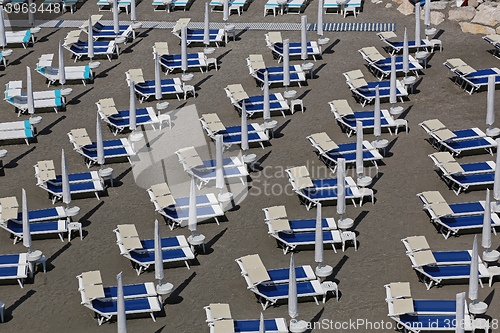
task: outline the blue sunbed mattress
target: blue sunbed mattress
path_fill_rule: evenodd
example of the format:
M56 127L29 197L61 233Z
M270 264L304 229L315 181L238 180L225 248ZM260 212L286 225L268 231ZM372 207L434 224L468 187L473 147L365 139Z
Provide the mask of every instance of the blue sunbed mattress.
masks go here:
M257 285L257 289L263 294L269 297L279 297L288 296L288 288L289 288L288 284L281 284L277 285ZM297 285L297 295L299 296L303 294L314 294L315 290L310 282L298 282Z

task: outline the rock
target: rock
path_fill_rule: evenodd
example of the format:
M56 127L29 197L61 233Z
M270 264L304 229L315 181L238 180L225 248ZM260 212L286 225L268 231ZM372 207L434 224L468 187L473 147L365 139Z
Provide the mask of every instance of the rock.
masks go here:
M495 29L485 26L478 24L471 23L467 22L459 22L460 26L463 32L466 32L474 34L482 34L486 35L495 33Z
M476 14L471 22L473 23L477 23L485 25L494 26L498 25L500 22L500 8L496 6L496 2L494 5L490 2L486 2L478 6Z
M462 7L454 9L453 9L449 11L449 15L448 19L450 20L459 21L469 21L473 19L476 13L476 10L472 7Z
M390 8L393 6L391 5L393 4L389 3L387 4L386 4L385 8Z
M414 7L409 1L405 1L396 9L400 12L405 15L409 15L413 13L414 13Z
M478 7L479 3L478 4L478 0L468 0L468 7L474 8Z
M500 26L496 28L496 33L499 34L500 34Z
M431 15L430 17L432 26L433 25L438 25L444 21L445 17L444 13L435 11L431 11Z
M430 9L433 10L442 10L446 9L449 2L450 1L435 1L430 3ZM424 9L424 6L421 8Z
M396 4L401 4L406 1L402 0L392 0L392 1L398 3Z

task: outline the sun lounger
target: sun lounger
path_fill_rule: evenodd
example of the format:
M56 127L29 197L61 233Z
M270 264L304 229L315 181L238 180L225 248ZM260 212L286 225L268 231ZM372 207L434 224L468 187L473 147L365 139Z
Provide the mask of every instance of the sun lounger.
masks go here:
M470 94L482 87L487 86L488 82L488 76L495 76L495 84L500 83L500 69L495 67L481 70L476 70L467 64L459 58L452 58L454 59L449 59L443 64L448 68L455 74L454 82ZM470 90L466 89L470 86Z
M115 108L113 99L102 99L96 102L98 109L98 113L103 121L107 124L113 133L115 135L130 127L130 110L119 111ZM148 107L136 109L136 126L145 125L152 125L153 130L157 131L155 125L161 126L162 121L156 113L153 107ZM112 103L112 106L108 105Z
M216 113L212 113L210 114L203 114L200 120L201 123L208 136L214 141L217 134L223 134L223 145L228 148L234 144L241 144L241 126L225 127ZM263 142L269 141L269 138L259 124L255 123L248 124L248 143L259 143L264 150Z
M483 36L483 39L494 46L495 48L493 52L492 53L495 57L500 59L500 35L496 34L493 34L489 35Z
M224 88L227 96L240 115L241 115L242 107L243 103L245 103L245 108L248 116L251 117L257 114L263 114L264 108L264 95L252 96L248 96L241 85L237 84L238 85L230 85ZM290 110L293 115L295 109L290 109L287 102L283 97L281 93L274 93L269 95L269 99L270 113L279 111L285 118L285 111Z
M142 69L131 69L126 72L126 81L128 86L130 86L131 82L134 82L134 88L135 92L139 95L139 99L141 103L147 99L155 95L155 80L150 80L146 81L143 76ZM178 78L173 78L171 79L165 79L161 80L161 84L162 96L174 94L180 101L180 94L184 93L181 80Z
M4 267L0 267L0 280L17 280L21 288L23 288L24 279L28 277L28 265L26 264L27 265L8 266Z
M472 216L444 217L440 217L432 220L439 228L440 226L440 231L446 239L451 235L455 235L462 230L478 229L482 228L484 218L483 215L470 215ZM491 217L492 230L495 235L496 233L495 227L500 226L500 219L496 213L492 212Z
M19 212L19 205L17 201L16 197L8 197L4 198L0 198L0 221L4 221L11 220L22 224L22 212ZM46 209L34 210L28 212L28 217L30 222L35 222L55 220L64 219L70 219L66 212L65 207L55 207Z
M160 58L160 65L165 68L166 75L176 70L180 70L182 67L181 54L177 55L162 55ZM203 74L203 67L206 67L207 65L206 61L207 59L206 55L202 52L187 54L187 60L188 68L198 68Z
M259 332L260 320L233 320L228 304L214 303L204 307L207 318L206 323L207 321L211 333L227 332L229 330L234 329L234 332L257 333ZM288 329L286 321L284 318L276 318L274 319L265 319L264 322L265 332L272 333L287 333Z
M88 57L88 45L84 42L79 42L78 37L73 37L75 38L67 39L63 45L64 48L71 52L75 62L80 59L84 56ZM110 62L115 52L118 57L119 55L119 50L116 42L114 40L107 42L94 42L94 57L105 55Z
M284 76L283 73L283 67L268 67L260 69L253 68L249 64L249 69L250 75L254 77L258 83L263 84L265 79L264 77L264 73L267 69L268 73L268 81L270 86L274 84L278 84L282 85ZM305 73L300 65L291 65L290 68L290 83L297 83L301 88L301 82L306 82L306 77Z
M33 92L34 102L34 109L42 109L53 108L57 114L59 109L63 109L66 107L65 98L63 94L67 91L58 90L44 91ZM18 112L18 117L22 113L28 111L28 107L27 94L21 91L21 87L17 88L13 88L12 81L6 85L5 97L4 100L15 107Z
M360 77L356 79L349 77L348 72L343 74L346 78L346 82L354 97L363 107L367 104L375 101L376 93L375 89L378 85L379 88L379 96L381 100L386 99L390 97L390 81L369 82L365 81L363 77ZM396 96L400 98L401 103L404 103L403 97L407 97L408 93L405 86L403 82L399 80L396 80Z
M397 316L390 316L399 326L404 328L406 331L418 333L426 331L433 332L437 331L450 332L455 332L457 319L455 315L451 316L445 315L424 315L405 314ZM473 319L467 314L464 319L464 327L465 331L473 331L472 326L478 319Z
M149 268L149 267L155 263L155 256L154 252L135 251L127 249L124 243L116 242L120 249L120 253L126 258L130 260L132 264L138 275ZM187 268L190 269L189 265L189 261L195 258L193 253L190 247L182 247L180 248L163 251L162 252L163 263L174 262L184 262Z
M388 316L392 317L393 316L408 314L423 316L427 315L444 316L450 316L456 314L456 300L415 300L411 298L404 298L406 299L401 299L387 302L389 311ZM467 309L465 313L469 313Z
M60 175L56 176L53 161L49 160L45 161L40 161L34 166L35 170L35 176L37 180L37 186L47 191L52 197L53 204L58 199L62 199L62 184ZM93 171L85 173L71 174L68 175L71 195L85 193L94 193L98 200L99 200L98 192L104 190L104 181L97 171Z
M48 86L55 83L59 81L59 67L52 67L52 61L54 54L44 54L39 58L39 62L37 64L36 71L42 75L46 78L48 82ZM87 81L93 81L93 73L89 66L65 66L65 76L67 81L77 80L81 80L85 87Z
M288 220L286 216L280 218L270 219L267 218L268 214L268 209L273 209L279 206L272 207L263 209L266 214L266 223L269 229L269 233L286 232L292 232L296 233L305 232L310 232L315 231L316 227L316 220L314 219ZM322 230L326 231L335 230L338 228L333 218L326 218L322 220Z
M64 242L63 235L64 233L68 232L67 225L67 220L58 220L58 221L30 223L30 235L38 235L57 234L63 243ZM0 222L0 227L6 230L12 234L14 238L14 244L23 239L23 228L21 223L16 222L12 220L9 220L4 222Z
M481 201L455 204L448 204L438 191L426 191L416 195L420 198L424 205L424 209L429 213L431 219L436 219L444 216L453 217L477 215L483 215L485 210L485 202Z
M198 185L198 189L200 189L211 181L216 181L216 161L212 160L202 161L202 160L196 151L194 147L186 147L175 152L179 159L179 161L183 166L185 171L196 178ZM249 175L245 165L238 157L231 157L223 159L223 170L225 179L239 178L244 186L246 178Z
M392 31L383 32L377 33L377 35L389 48L391 54L399 53L403 50L404 42L396 42L389 40L398 36ZM419 47L417 46L415 41L408 40L408 46L410 50L418 50L419 48L430 50L428 49L432 49L432 43L426 39L422 39Z
M343 11L344 18L346 17L348 12L352 12L356 18L357 14L358 16L363 3L359 0L347 0L343 5L344 10ZM334 13L338 13L342 14L342 6L336 2L338 1L336 0L325 0L323 6L325 10L325 14Z
M0 140L7 140L24 139L27 145L29 145L29 139L35 137L35 131L34 127L29 120L24 121L20 121L12 122L0 123Z
M356 122L361 120L363 130L368 129L374 129L374 111L360 111L354 112L351 108L346 100L335 100L328 103L332 112L343 131L347 133L348 137L356 133ZM395 120L388 110L381 110L381 128L387 128L392 135L392 129L397 127Z
M103 15L92 15L91 19L93 31L93 36L96 41L101 38L105 39L110 38L114 39L118 37L124 37L127 39L131 37L135 38L135 32L133 29L132 25L119 25L119 34L117 35L114 33L114 25L106 26L99 22ZM80 30L88 34L88 19L80 26Z
M192 43L203 43L204 35L204 29L191 29L187 28L187 44L189 45ZM222 43L224 36L224 29L209 29L209 39L210 43L214 43L218 48L220 43ZM181 38L181 31L182 27L186 26L187 27L191 19L189 18L182 18L177 20L176 24L171 32L177 37Z
M347 165L353 165L356 161L356 143L347 143L338 145L330 139L330 137L324 132L320 133L316 133L306 137L313 147L317 149L317 154L320 159L335 172L337 167L337 162L338 158L344 158ZM371 162L378 169L377 161L379 161L383 158L378 151L371 143L365 140L363 143L363 162Z
M440 150L443 148L450 150L453 155L457 156L464 152L469 151L484 149L492 155L493 155L492 147L496 147L496 143L492 138L486 137L486 134L477 128L473 128L451 132L448 128L437 119L431 119L418 124L432 137L428 140L436 149Z
M295 167L285 170L288 176L293 189L299 196L299 199L305 204L307 209L309 210L311 206L323 201L328 201L337 200L337 179L327 179L311 180L306 167ZM356 206L355 199L361 198L361 194L354 180L350 177L346 177L345 196L346 200L351 199L354 206Z
M12 44L21 44L25 50L29 45L31 43L33 46L35 42L35 33L39 32L41 28L32 28L32 29L20 31L5 31L7 45Z
M278 59L278 63L282 61L283 55L283 41L281 36L281 32L269 32L265 34L265 38L267 46L273 53L273 56ZM316 41L311 41L307 43L307 50L308 56L312 56L316 62L316 56L321 56L321 50L318 45ZM289 56L292 57L297 56L301 56L301 42L296 42L294 43L289 43Z
M189 197L179 198L174 198L167 184L165 182L151 186L147 191L155 207L155 211L169 219L171 231L176 226L182 226L188 221L189 215ZM196 197L197 211L197 216L198 220L205 220L213 218L219 225L218 217L223 216L224 214L215 195L211 193L204 195L200 195Z
M279 232L275 232L269 231L269 234L277 240L279 246L283 249L283 253L285 254L296 249L297 246L310 246L315 244L315 232L303 232L297 233ZM342 237L342 233L338 230L331 230L329 231L323 231L323 244L331 244L333 250L336 254L337 252L334 244L342 244L346 242ZM344 250L344 244L343 247Z
M125 310L126 314L136 314L149 313L155 322L154 312L161 311L162 305L157 297L146 297L148 298L126 299L125 302ZM104 301L99 299L96 299L89 302L91 303L84 303L84 305L96 313L98 320L99 325L106 321L109 321L112 317L117 315L117 301Z
M240 17L245 7L247 7L250 2L251 1L243 0L231 0L228 2L229 12L230 13L234 11L236 11ZM212 0L210 3L211 11L223 11L223 1L221 0Z
M88 168L93 164L97 164L97 144L91 141L86 130L82 128L71 130L68 134L67 132L70 141L73 145L75 151L82 155ZM130 156L134 156L135 153L128 139L124 138L123 139L109 140L103 141L104 155L105 160L108 159L113 159L126 157L130 163Z
M271 285L263 284L254 285L248 276L249 275L243 275L247 284L247 288L257 295L264 310L270 305L276 304L279 300L288 299L288 284L269 284ZM313 297L317 304L319 304L317 297L322 295L324 300L326 297L326 291L322 288L321 283L317 280L310 280L312 281L300 282L297 283L297 297L301 298L304 297Z
M381 55L375 47L365 47L357 51L362 55L362 56L368 63L368 67L373 74L380 80L391 75L391 58L389 57L387 58ZM409 70L414 73L418 77L419 71L424 68L411 56L409 56ZM395 58L396 64L396 73L403 72L403 56L399 56Z

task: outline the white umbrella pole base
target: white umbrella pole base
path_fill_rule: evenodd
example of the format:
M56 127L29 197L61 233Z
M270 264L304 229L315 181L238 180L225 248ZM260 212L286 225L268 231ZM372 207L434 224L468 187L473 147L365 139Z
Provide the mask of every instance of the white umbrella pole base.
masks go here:
M486 134L486 135L493 138L499 136L500 136L500 129L498 128L491 127L485 130Z
M308 328L308 324L306 321L302 320L300 320L292 319L290 322L290 327L289 325L290 331L290 332L295 333L301 333L305 332Z

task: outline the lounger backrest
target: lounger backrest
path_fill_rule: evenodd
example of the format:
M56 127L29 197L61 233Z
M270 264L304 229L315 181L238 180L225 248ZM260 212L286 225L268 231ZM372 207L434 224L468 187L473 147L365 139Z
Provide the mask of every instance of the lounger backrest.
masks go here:
M269 42L272 44L278 43L282 43L283 42L281 34L281 32L277 31L271 31L267 34Z
M160 208L163 208L171 206L176 204L175 198L170 194L162 196L159 197L156 197L156 201Z
M448 152L438 152L430 155L437 163L438 164L450 162L454 162L456 161L454 157Z
M407 250L411 252L418 251L426 249L430 249L430 247L427 241L425 236L410 236L412 237L407 237L405 240L408 245L408 246Z
M142 83L145 82L142 69L130 69L127 73L128 79L129 77L130 82L138 83Z
M420 193L420 194L427 204L442 202L446 202L446 201L439 191L427 191Z
M154 48L154 52L158 55L160 56L169 54L168 43L166 42L155 42Z
M180 30L184 27L187 27L191 19L189 18L181 18L179 19L178 19L173 29L174 32Z
M388 32L381 32L377 34L380 38L384 39L388 39L397 37L397 36L394 32L390 31L386 31Z
M354 88L357 89L362 87L367 86L368 83L367 83L365 79L361 78L357 79L350 81L350 85Z
M498 34L490 34L492 35L487 35L482 38L484 39L491 42L492 43L500 43L500 35Z
M416 266L419 267L427 265L431 265L436 264L436 260L431 250L424 250L422 251L415 252L409 255L412 259L412 263Z
M40 67L51 67L54 55L55 54L43 54L39 59L37 66Z
M81 128L79 129L74 129L70 131L70 137L75 144L79 147L92 144L92 142L85 128Z
M389 315L399 315L408 313L412 313L414 312L413 299L411 298L406 298L402 299L398 299L394 300L391 302L388 304L393 306L389 306Z
M454 214L453 210L450 207L446 202L441 202L437 203L433 203L428 206L428 209L431 210L436 217L440 217L452 215Z
M451 59L447 59L445 63L448 67L453 68L464 66L468 66L467 65L462 59L458 58L453 58Z
M439 140L444 141L446 141L455 138L457 135L452 132L451 130L447 129L442 129L440 130L439 130L432 132L434 136L436 136Z
M463 75L465 75L476 72L476 70L470 66L466 65L467 66L461 66L455 69L458 71Z
M270 232L275 233L283 231L286 232L291 232L292 230L288 219L275 219L267 222L272 230L270 230Z
M442 169L448 174L461 174L465 172L464 170L458 162L449 162L447 163L443 163L441 166Z
M430 119L432 120L428 120L421 123L421 126L425 129L430 132L445 128L446 127L440 120L436 119Z
M171 192L167 184L165 183L159 183L161 184L156 184L151 186L151 190L156 197L167 195L172 193Z
M232 315L230 309L229 304L219 303L211 303L210 305L209 303L210 315L212 320L231 319Z
M92 15L91 18L91 23L93 27L100 19L101 19L103 15ZM82 29L88 27L88 20L85 20L83 24L79 27Z
M362 78L364 76L360 69L356 70L354 70L344 73L344 76L349 80L354 80L360 78Z
M234 332L234 320L232 319L226 319L222 320L217 320L212 323L213 326L211 328L211 333L221 333Z
M306 166L298 166L300 167L296 167L288 169L288 171L292 179L298 178L307 177L310 175L308 171Z
M396 298L411 297L411 293L410 286L409 282L398 282L394 283L390 283L389 286L390 294L391 298Z
M232 85L228 85L226 88L230 93L243 92L244 90L244 89L241 84L230 84Z
M16 197L6 197L0 199L0 208L1 206L0 219L2 220L17 219L18 217L18 209L19 205Z
M117 236L118 239L118 233L121 237L121 240L123 245L127 250L136 249L142 249L143 247L141 243L140 239L135 226L134 224L129 224L125 225L118 225L117 227L118 231Z
M264 60L262 55L260 54L252 54L250 55L249 55L248 59L253 70L265 69L266 68Z
M250 255L239 258L245 270L242 274L247 275L251 281L252 285L256 285L262 283L262 282L271 280L271 279L267 271L258 254Z
M64 45L68 45L78 43L79 41L79 37L75 36L74 37L70 37L64 40Z
M44 161L39 161L36 166L36 171L38 171L38 177L43 181L54 179L56 178L55 170L54 168L54 164L52 160L46 160Z
M266 219L270 220L282 218L287 217L287 214L285 206L273 206L264 209L266 217Z
M341 100L335 100L331 102L330 102L333 107L335 110L340 116L353 115L354 113L347 100L343 99Z
M321 132L321 133L312 134L310 137L313 141L319 148L325 152L327 152L334 149L338 149L339 147L334 141L330 139L330 138L325 132Z

